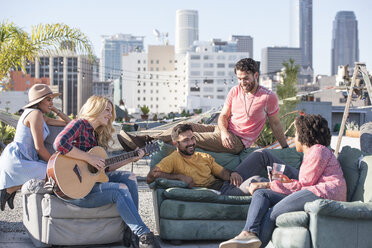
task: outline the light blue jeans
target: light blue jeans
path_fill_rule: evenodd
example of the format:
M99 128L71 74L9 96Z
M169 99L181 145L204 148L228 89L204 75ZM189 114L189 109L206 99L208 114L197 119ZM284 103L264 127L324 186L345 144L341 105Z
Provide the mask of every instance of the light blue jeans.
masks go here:
M133 232L138 237L145 233L149 233L150 231L148 227L143 222L138 212L138 188L135 174L127 171L115 171L113 172L108 172L109 182L105 183L96 183L89 194L84 198L72 200L66 200L69 202L80 207L91 208L98 207L112 203L116 203L120 216Z

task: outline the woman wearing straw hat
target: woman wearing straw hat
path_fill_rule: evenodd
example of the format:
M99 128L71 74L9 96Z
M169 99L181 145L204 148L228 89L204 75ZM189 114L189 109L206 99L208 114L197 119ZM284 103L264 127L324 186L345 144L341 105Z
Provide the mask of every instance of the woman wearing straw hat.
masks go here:
M30 89L28 93L29 103L23 107L24 111L21 116L18 122L14 139L4 150L0 158L0 190L1 210L5 210L5 203L7 202L10 209L14 208L13 202L17 190L27 181L33 178L40 179L44 179L46 174L47 162L51 155L44 146L44 141L49 134L49 129L46 125L65 126L71 119L53 106L53 98L60 95L60 93L53 93L47 85L43 84L35 84ZM62 119L58 120L43 115L52 111Z

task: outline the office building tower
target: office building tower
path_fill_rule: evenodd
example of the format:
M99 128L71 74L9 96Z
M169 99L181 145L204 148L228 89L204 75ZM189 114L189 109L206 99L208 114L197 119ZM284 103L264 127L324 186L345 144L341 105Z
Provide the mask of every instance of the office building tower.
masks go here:
M77 55L72 52L67 51L56 54L42 55L35 59L34 63L28 63L25 67L27 75L23 75L22 72L18 71L12 73L11 78L15 90L26 91L35 83L44 83L50 85L51 91L62 93L60 97L62 106L58 105L58 108L61 107L63 112L67 114L72 114L76 115L82 106L93 93L92 85L93 77L93 64L85 55Z
M190 49L193 44L193 42L199 40L198 17L198 12L195 10L177 10L176 15L175 50L176 53L185 53L190 50Z
M249 53L249 57L252 58L253 58L253 39L251 36L241 35L233 35L230 37L230 41L233 41L237 43L237 52L245 52Z
M100 74L100 80L103 81L112 80L120 77L121 73L122 65L122 55L127 54L134 51L142 51L144 46L144 36L133 36L130 34L117 34L112 36L103 36L103 44L101 52Z
M312 55L313 51L312 32L312 0L291 0L290 30L290 47L300 47L302 55L302 66L306 68L307 67L313 67L313 57Z
M358 29L358 23L355 15L353 11L341 11L337 13L335 19L333 23L333 32L331 57L331 71L332 75L337 74L338 69L337 69L339 65L348 65L351 70L354 66L355 62L359 61L359 52Z
M284 67L282 62L289 62L289 59L293 59L295 65L302 65L302 55L301 48L285 47L266 47L262 49L261 62L261 75L266 76L274 75L278 72Z

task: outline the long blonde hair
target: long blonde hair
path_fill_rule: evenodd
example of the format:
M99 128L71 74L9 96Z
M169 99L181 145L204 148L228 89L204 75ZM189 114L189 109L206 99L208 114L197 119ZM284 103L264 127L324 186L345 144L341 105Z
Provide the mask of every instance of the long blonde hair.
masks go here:
M106 126L100 126L95 129L95 131L98 137L97 138L98 144L106 149L109 147L110 140L113 144L114 141L112 137L112 133L116 130L114 129L112 124L116 117L114 106L112 102L106 97L93 95L86 102L82 107L78 115L78 118L86 119L91 122L95 120L99 114L105 110L107 104L111 104L112 108L112 116Z

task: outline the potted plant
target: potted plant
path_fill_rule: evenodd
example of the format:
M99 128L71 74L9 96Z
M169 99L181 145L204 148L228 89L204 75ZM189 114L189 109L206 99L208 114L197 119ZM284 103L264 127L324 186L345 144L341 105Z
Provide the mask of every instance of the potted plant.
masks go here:
M148 114L150 111L149 107L146 105L142 105L144 106L140 107L141 113L142 111L141 119L143 120L147 120L148 118Z
M357 124L353 121L349 122L346 122L345 126L346 130L345 135L351 137L359 138L360 136L359 125Z

